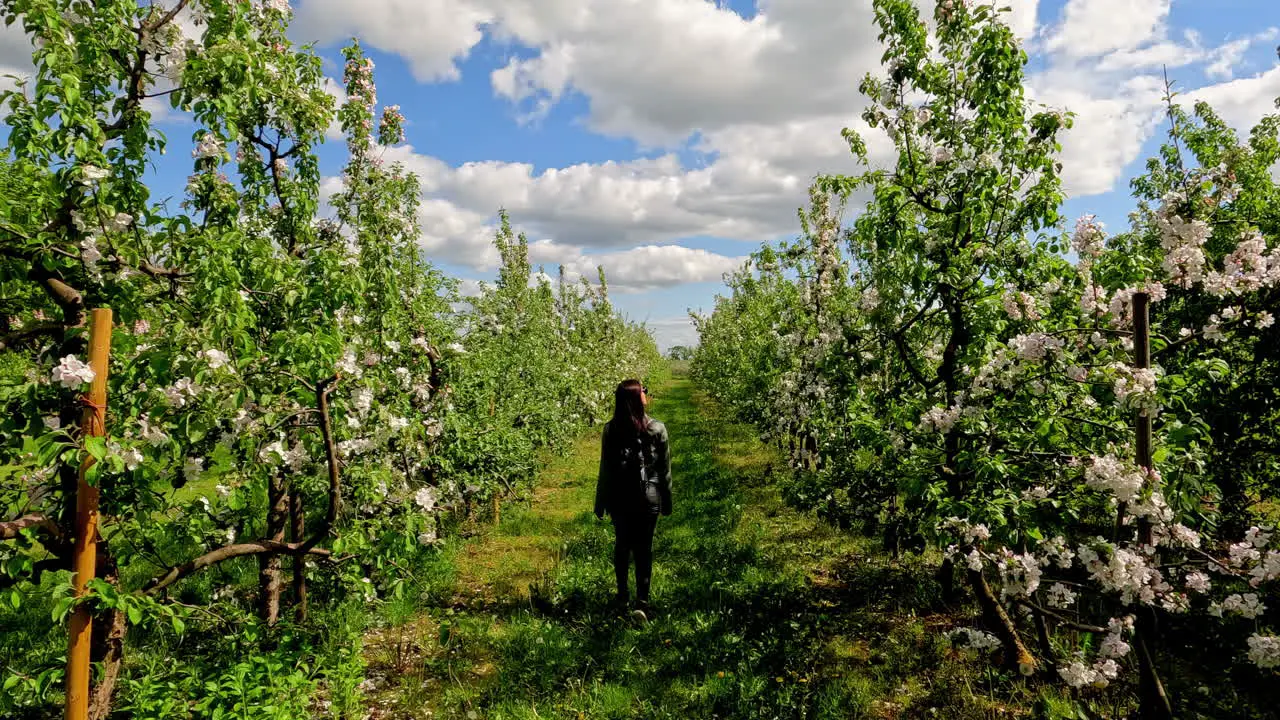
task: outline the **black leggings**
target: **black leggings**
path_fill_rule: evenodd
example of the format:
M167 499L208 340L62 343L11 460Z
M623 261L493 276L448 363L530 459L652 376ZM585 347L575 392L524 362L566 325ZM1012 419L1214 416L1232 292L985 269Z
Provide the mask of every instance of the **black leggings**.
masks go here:
M630 556L634 555L637 591L636 599L640 604L648 601L652 570L652 544L657 518L656 514L642 512L613 517L616 537L614 555L614 565L619 597L628 597L628 573Z

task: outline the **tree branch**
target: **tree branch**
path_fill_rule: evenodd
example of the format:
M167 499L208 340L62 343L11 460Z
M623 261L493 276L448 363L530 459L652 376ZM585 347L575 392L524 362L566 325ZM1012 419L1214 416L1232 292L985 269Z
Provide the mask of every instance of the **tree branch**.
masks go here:
M63 326L71 327L82 326L85 322L85 307L83 298L79 291L70 286L60 277L40 264L33 262L28 272L28 277L42 287L49 296L63 311Z
M329 403L329 394L341 376L335 375L318 382L316 386L317 403L325 449L329 481L329 503L327 512L321 525L301 547L305 550L310 550L329 535L337 520L340 512L341 496L341 482L339 464L333 432Z
M31 513L12 521L0 522L0 540L10 540L18 538L24 530L31 528L40 528L51 537L59 541L63 538L61 530L52 520L42 513Z
M62 325L51 323L39 323L14 331L7 335L0 338L0 351L24 340L44 335L55 335L62 331Z
M1109 632L1107 628L1099 626L1083 624L1071 620L1060 614L1042 607L1028 599L1016 598L1015 601L1027 607L1057 620L1062 626L1081 631L1095 633L1105 633Z
M262 540L257 542L228 545L211 551L195 558L181 565L170 568L165 574L153 578L142 590L142 594L154 594L174 584L179 580L205 568L233 558L271 553L276 554L332 556L329 550L317 548L305 547L301 544Z

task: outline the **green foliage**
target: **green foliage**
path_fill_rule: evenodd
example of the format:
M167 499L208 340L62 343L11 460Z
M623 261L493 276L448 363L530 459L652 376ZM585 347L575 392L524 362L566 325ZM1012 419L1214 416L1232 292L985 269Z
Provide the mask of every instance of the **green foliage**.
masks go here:
M288 41L288 3L206 0L190 13L196 32L190 38L168 10L130 0L10 0L2 13L37 40L33 81L1 97L9 130L0 169L0 515L7 531L0 549L0 623L32 623L0 644L6 684L0 714L29 712L58 703L60 624L73 604L64 572L72 547L77 466L92 457L89 479L102 492L99 574L86 598L102 624L128 627L118 698L132 716L296 717L321 713L358 716L358 639L364 612L329 636L317 623L334 621L333 610L400 597L422 588L400 569L423 566L480 502L497 502L526 488L543 454L601 417L613 385L625 376L659 377L662 361L648 332L619 318L603 284L531 284L526 242L514 236L505 214L496 241L503 262L498 283L467 303L418 248L418 180L400 164L383 162L385 148L402 140L404 119L394 105L378 108L371 64L356 43L345 51L346 103L336 109L317 55ZM105 439L80 436L88 308L114 310ZM151 123L150 101L161 98L194 121L193 172L183 193L146 184L147 167L171 145ZM335 121L343 127L348 155L339 190L322 202L317 146ZM151 651L160 647L182 663L155 663ZM9 520L34 519L9 538Z
M1069 243L1061 216L1057 134L1070 126L1070 113L1030 107L1023 94L1024 52L990 6L980 3L938 2L931 26L908 0L876 0L875 9L886 47L884 75L864 80L865 124L892 140L897 156L888 170L873 165L856 130L844 131L852 151L869 169L861 175L818 178L798 242L762 248L729 283L731 293L697 323L701 340L692 365L700 384L785 450L792 473L779 482L788 499L847 527L881 533L891 550L941 548L964 573L984 609L980 624L1005 647L1007 664L1044 671L1096 699L1136 677L1140 661L1115 642L1135 632L1174 668L1169 682L1183 711L1218 717L1247 715L1271 703L1264 679L1276 667L1274 619L1255 607L1280 578L1280 557L1267 518L1276 490L1275 447L1265 429L1276 421L1274 314L1280 309L1276 216L1277 117L1264 118L1244 142L1203 104L1190 117L1170 102L1170 141L1134 185L1138 208L1129 232L1109 238L1091 216L1080 220ZM1198 683L1194 657L1216 656L1240 694L1209 699L1187 691ZM1151 300L1153 369L1134 359L1134 297ZM1140 457L1135 427L1154 424L1154 453ZM847 228L841 221L842 204L856 194L866 205ZM1082 637L1056 614L1064 610L1099 629ZM1176 640L1152 633L1157 622L1181 628ZM1022 637L1041 639L1034 654Z

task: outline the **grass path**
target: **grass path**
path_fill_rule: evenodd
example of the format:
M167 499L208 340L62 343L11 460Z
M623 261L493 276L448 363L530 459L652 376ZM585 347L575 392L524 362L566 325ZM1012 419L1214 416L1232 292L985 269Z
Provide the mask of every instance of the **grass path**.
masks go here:
M1013 717L1021 713L988 699L985 666L959 659L939 638L938 629L953 626L955 618L931 612L937 592L926 567L891 562L860 540L786 507L768 481L775 459L745 428L726 422L716 407L680 377L658 391L650 412L668 425L672 439L675 513L659 521L652 595L657 617L644 627L607 613L606 604L613 591L610 526L591 515L599 437L591 433L544 472L528 507L510 510L496 529L447 551L454 570L450 587L369 642L370 676L381 677L376 717L523 719L542 718L780 718Z

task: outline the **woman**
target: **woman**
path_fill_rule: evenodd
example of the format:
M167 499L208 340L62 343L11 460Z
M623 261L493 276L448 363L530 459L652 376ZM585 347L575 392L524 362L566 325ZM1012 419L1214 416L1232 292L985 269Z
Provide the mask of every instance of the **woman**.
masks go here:
M645 387L637 380L625 380L615 389L615 408L613 416L604 428L594 513L601 519L606 511L611 517L615 530L614 566L618 590L615 602L625 608L629 601L628 584L629 560L634 555L636 579L636 614L642 620L647 619L652 563L652 541L658 515L671 515L671 471L668 434L664 424L646 415L648 399Z

